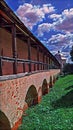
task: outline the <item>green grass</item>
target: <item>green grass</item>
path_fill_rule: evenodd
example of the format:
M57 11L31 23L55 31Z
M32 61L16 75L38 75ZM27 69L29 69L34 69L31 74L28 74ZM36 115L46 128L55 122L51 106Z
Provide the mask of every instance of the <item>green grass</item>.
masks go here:
M27 116L23 116L22 124L19 128L19 130L73 130L73 75L67 75L69 76L61 77L56 81L56 82L54 86L50 91L50 93L44 96L43 97L41 103L37 105L34 107L29 108L26 112Z

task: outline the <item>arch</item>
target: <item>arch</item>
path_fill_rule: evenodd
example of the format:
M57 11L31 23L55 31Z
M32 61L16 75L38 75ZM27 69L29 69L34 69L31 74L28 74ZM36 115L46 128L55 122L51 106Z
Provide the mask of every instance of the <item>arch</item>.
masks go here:
M47 80L45 79L43 80L42 89L42 95L44 95L48 93L48 89Z
M5 114L1 111L0 112L0 130L11 130L10 123L8 119Z
M53 76L53 83L55 83L56 79L55 80L55 76Z
M49 86L51 89L52 85L53 87L52 76L50 76Z
M34 85L31 85L28 90L25 98L25 102L29 105L27 106L30 107L34 105L38 104L38 94L36 89Z

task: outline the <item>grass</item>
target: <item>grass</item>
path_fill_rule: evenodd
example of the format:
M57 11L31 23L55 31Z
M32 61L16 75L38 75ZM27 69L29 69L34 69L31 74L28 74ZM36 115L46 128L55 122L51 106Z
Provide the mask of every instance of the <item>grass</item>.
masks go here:
M26 112L27 116L23 116L22 124L19 128L18 130L73 130L73 75L67 75L69 76L61 77L59 78L52 89L51 88L50 93L44 96L43 97L41 103L33 107L29 108Z

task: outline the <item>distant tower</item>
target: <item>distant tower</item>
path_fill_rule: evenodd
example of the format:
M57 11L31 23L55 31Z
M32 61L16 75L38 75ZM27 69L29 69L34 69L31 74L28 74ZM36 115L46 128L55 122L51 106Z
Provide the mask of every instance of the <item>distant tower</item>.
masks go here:
M61 55L59 50L58 53L55 54L56 59L58 60L61 65Z
M66 59L62 53L61 54L59 50L58 53L55 54L56 59L58 60L61 65L61 67L62 69L65 63L66 63Z

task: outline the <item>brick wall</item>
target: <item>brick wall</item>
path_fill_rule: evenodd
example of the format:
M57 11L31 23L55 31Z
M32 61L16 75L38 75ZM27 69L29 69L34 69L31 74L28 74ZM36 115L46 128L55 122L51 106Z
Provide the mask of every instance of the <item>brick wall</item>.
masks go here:
M12 37L10 33L6 31L4 30L6 29L0 29L0 56L2 54L4 56L12 57Z
M50 77L51 75L53 79L53 75L55 76L61 71L59 70L51 70L46 72L41 72L30 75L24 76L26 74L21 74L8 76L4 76L0 77L0 109L7 117L10 123L12 129L13 127L13 130L16 130L18 125L20 122L23 112L24 111L28 108L28 106L26 102L25 101L26 95L31 85L34 85L38 94L38 103L40 102L42 95L42 87L44 79L46 79L47 82L48 92L49 90Z
M12 46L12 34L7 31L4 29L0 29L0 55L9 57L13 57ZM16 38L17 46L17 57L21 59L28 59L28 47L27 43L26 43L18 38ZM6 75L13 74L13 63L7 61L3 61L2 67L2 71L3 75ZM36 49L32 47L31 48L31 60L37 61L37 49ZM22 73L23 71L23 64L22 63L18 63L17 66L17 71L18 73ZM43 55L40 51L39 53L39 61L42 62L43 60ZM26 62L25 69L27 73L28 71L28 65ZM34 64L32 64L32 66L31 70L34 71ZM41 65L39 65L39 69L41 69ZM36 66L36 71L37 69L37 64ZM45 60L46 62L46 57Z

